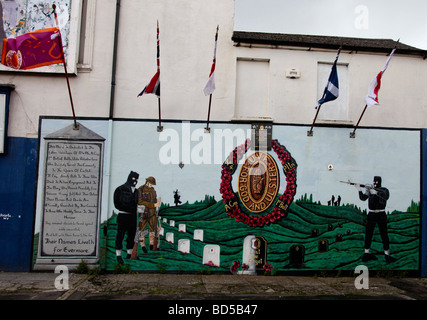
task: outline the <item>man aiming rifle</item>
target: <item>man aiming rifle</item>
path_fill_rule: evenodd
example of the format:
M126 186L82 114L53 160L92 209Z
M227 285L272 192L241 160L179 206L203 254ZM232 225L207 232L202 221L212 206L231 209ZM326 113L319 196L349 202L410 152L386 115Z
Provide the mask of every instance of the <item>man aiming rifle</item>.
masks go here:
M365 262L373 260L378 260L376 256L370 253L370 248L374 232L375 226L378 225L379 230L383 245L386 263L390 263L397 260L389 255L389 245L390 243L387 228L387 216L385 211L386 203L390 196L389 191L387 188L381 186L382 180L380 176L375 176L373 180L373 185L366 185L354 183L349 181L348 182L340 181L355 186L359 193L360 200L364 201L368 200L368 207L369 211L367 217L367 221L365 235L365 251L361 261ZM365 192L362 192L362 188L365 188Z

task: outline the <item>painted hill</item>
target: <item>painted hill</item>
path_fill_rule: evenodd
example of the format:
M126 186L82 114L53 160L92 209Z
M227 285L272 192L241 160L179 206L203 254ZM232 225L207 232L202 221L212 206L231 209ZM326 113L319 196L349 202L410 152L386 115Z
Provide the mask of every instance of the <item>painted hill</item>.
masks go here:
M370 269L389 270L418 270L420 212L394 212L389 215L389 234L391 245L391 254L399 260L391 264L385 264L381 240L376 228L371 251L378 256L378 260L363 264L360 257L363 255L365 214L353 205L335 206L327 206L306 201L295 201L291 206L287 217L274 224L256 228L237 222L226 214L223 203L207 196L204 201L172 207L162 206L158 213L167 223L162 222L164 234L161 238L160 250L144 254L139 250L139 260L125 260L132 270L143 271L196 272L209 268L202 264L204 245L220 245L220 267L210 266L211 272L228 272L234 261L242 261L244 238L249 235L262 236L267 242L267 262L279 271L298 270L354 270L357 265L364 264ZM104 267L108 270L113 270L116 264L114 242L116 231L116 215L113 215L109 220L103 223L105 234L102 244L105 253ZM303 264L291 265L291 247L295 245L304 246ZM179 252L177 244L179 239L190 239L190 253ZM203 229L203 241L193 240L194 230ZM173 233L174 243L166 242L165 237L166 233ZM185 224L185 232L179 232L178 227ZM175 227L169 224L171 220L175 220ZM323 246L319 249L319 241L323 241Z

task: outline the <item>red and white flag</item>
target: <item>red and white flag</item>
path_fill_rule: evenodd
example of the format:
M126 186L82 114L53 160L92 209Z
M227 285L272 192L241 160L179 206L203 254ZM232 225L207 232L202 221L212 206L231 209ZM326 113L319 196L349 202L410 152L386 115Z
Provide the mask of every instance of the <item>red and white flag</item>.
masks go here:
M383 74L387 68L390 61L396 49L393 49L390 55L387 60L385 65L383 68L371 82L368 89L368 93L365 98L366 103L368 107L375 105L379 105L378 96L381 84L381 79Z
M216 56L217 44L218 34L218 26L215 38L214 55L213 61L210 73L209 78L203 90L203 91L206 97L207 96L213 93L215 89L215 76Z

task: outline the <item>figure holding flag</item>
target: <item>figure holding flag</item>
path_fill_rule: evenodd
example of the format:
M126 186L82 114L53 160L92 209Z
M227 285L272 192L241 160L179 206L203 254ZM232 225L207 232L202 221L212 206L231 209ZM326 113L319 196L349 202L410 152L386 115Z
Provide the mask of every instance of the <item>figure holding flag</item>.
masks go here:
M331 72L326 86L324 90L322 98L318 102L315 108L317 111L310 130L307 133L308 136L312 136L312 130L317 117L321 106L325 103L337 99L339 95L339 85L337 69L337 64L338 58L342 47L342 43L339 49L335 60L331 69Z
M164 129L161 125L161 113L160 92L160 56L159 35L159 23L157 20L157 71L156 73L150 81L148 85L144 87L144 89L139 93L137 97L139 97L145 94L154 94L158 97L159 119L159 124L157 130L159 132L160 132Z
M217 44L218 36L219 24L217 27L215 38L214 53L213 62L211 68L210 75L209 73L209 78L203 90L205 96L209 95L209 105L208 110L207 127L205 128L205 132L210 132L209 123L210 113L212 98L212 93L214 92L215 88L215 76L216 58Z

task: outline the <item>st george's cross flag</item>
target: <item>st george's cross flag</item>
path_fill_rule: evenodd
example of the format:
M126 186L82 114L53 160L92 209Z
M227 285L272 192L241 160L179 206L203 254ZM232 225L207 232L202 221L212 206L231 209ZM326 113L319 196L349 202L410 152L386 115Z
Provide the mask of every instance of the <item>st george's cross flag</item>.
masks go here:
M218 28L220 27L217 27L217 30L215 38L214 53L213 62L211 68L210 75L209 73L209 78L205 86L203 91L205 95L206 96L207 96L213 93L216 87L215 86L215 76L216 56L217 46L218 32Z
M339 94L339 83L337 71L337 63L340 52L339 50L331 70L330 76L329 76L327 84L324 90L323 96L318 102L318 103L315 108L316 109L324 103L330 101L332 101L338 98Z
M396 49L394 48L391 53L387 60L385 65L383 68L371 82L368 89L368 93L365 98L366 105L369 107L375 105L379 105L378 96L381 84L381 79L383 74L387 68L390 61Z
M145 94L154 94L160 97L160 57L159 36L159 26L157 21L157 71L156 73L150 81L148 85L138 94L138 98L139 97Z
M32 69L36 68L64 62L63 50L61 34L59 28L48 28L46 29L41 29L12 38L3 39L3 44L1 60L1 64L14 69L23 70Z

